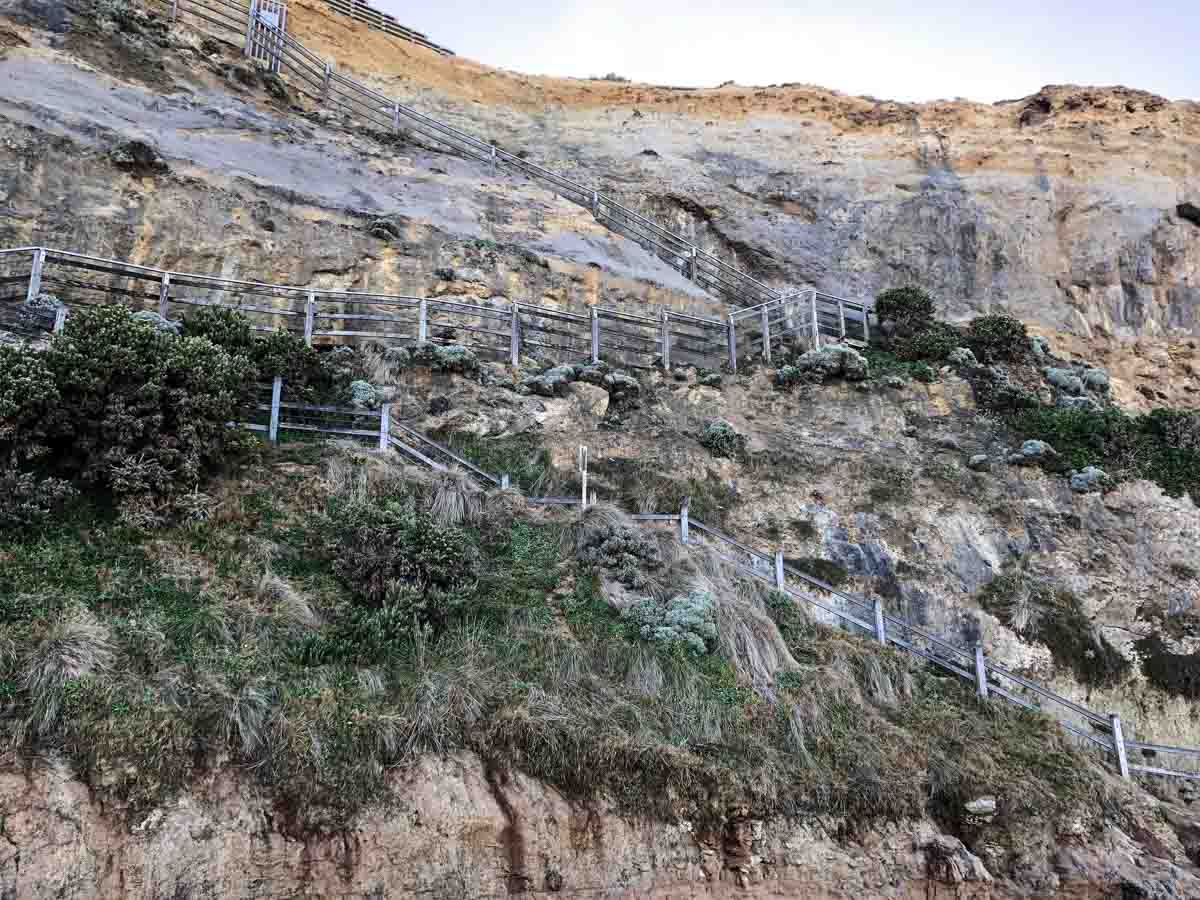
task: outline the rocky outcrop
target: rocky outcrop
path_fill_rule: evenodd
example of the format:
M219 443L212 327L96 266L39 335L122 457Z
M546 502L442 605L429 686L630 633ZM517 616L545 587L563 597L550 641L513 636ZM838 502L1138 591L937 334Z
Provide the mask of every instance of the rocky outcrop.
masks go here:
M575 803L532 779L489 771L472 755L427 760L395 776L396 805L366 814L349 830L330 833L299 833L281 812L263 803L234 771L216 771L194 789L133 822L96 804L86 786L57 766L0 772L0 806L4 811L0 859L0 895L28 900L150 899L168 897L258 900L289 897L488 898L520 894L556 894L568 898L799 896L820 900L947 897L1006 900L1030 895L1184 897L1200 893L1200 882L1190 870L1185 849L1194 845L1196 825L1184 811L1169 813L1177 828L1163 823L1151 806L1130 835L1100 822L1004 823L1002 814L974 830L969 844L925 820L859 826L829 818L763 821L738 808L712 824L639 820L619 816L603 802ZM1010 858L998 842L1022 848Z

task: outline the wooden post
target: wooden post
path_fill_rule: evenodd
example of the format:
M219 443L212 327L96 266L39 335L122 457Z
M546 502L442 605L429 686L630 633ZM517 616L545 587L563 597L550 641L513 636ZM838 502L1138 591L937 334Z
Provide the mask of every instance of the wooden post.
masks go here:
M775 587L782 592L785 588L784 565L784 555L782 549L777 549L775 553L774 562L774 579Z
M839 327L840 339L844 341L847 335L844 302L839 299L838 304Z
M680 537L681 543L687 545L689 542L689 506L690 498L685 497L682 504L680 514Z
M863 339L865 344L869 344L870 340L869 323L869 309L864 302L862 306Z
M588 503L588 451L587 446L579 446L578 461L579 467L581 474L581 500L582 508L586 510Z
M252 56L252 51L254 36L254 31L257 20L257 0L250 0L248 12L248 17L243 55L248 57Z
M690 281L696 282L697 270L698 248L693 246L690 252L690 258L688 264L688 275Z
M885 622L883 608L881 599L877 596L873 598L874 606L874 615L875 635L878 642L885 645L887 644L887 640Z
M520 329L519 304L515 301L512 305L510 341L510 350L511 364L514 369L519 368L520 362Z
M733 373L737 371L736 324L732 314L729 314L727 322L727 350L730 369Z
M167 319L169 297L170 277L170 273L164 273L161 279L158 302L158 314L162 319Z
M390 405L386 402L381 405L380 414L379 451L387 451L389 447L390 423Z
M765 304L761 308L761 325L763 345L763 360L769 364L771 360L771 347L770 332L769 309Z
M397 102L393 104L393 127L394 131L399 132L400 128L400 104Z
M68 308L64 305L58 307L55 312L55 318L52 331L57 334L63 330L68 314Z
M815 290L811 292L811 313L813 341L813 347L818 349L821 345L821 339L817 303L817 293Z
M501 479L500 486L502 490L508 490L510 487L510 477L508 473L502 473L500 477Z
M307 346L312 346L315 317L316 302L315 293L310 291L307 296L305 311L304 334L304 339Z
M595 307L590 307L590 314L591 356L592 363L599 363L600 359L600 343L599 310Z
M1114 713L1110 715L1110 720L1112 732L1113 744L1117 759L1119 771L1123 778L1129 779L1130 775L1126 753L1120 716Z
M326 96L329 94L331 87L331 82L333 71L333 63L327 61L324 66L323 90Z
M977 693L980 698L985 699L989 698L989 690L987 678L987 672L982 642L976 641L974 649L975 673Z
M669 326L669 312L664 308L661 312L660 327L662 359L663 369L669 371L671 367L671 346Z
M600 219L600 202L599 193L593 190L591 199L592 205L592 210L593 214L596 219Z
M427 342L428 323L427 306L427 299L421 298L418 304L418 343L422 344Z
M169 21L172 25L176 22L178 9L178 0L171 0L169 19Z
M280 414L280 407L282 384L282 376L275 376L273 381L270 413L269 436L269 441L273 443L277 443Z
M46 249L38 249L33 252L33 259L26 299L28 303L32 304L41 293L41 281L46 255Z
M490 156L491 166L493 174L497 173L498 164L497 153L497 149L495 145L492 145L490 149Z

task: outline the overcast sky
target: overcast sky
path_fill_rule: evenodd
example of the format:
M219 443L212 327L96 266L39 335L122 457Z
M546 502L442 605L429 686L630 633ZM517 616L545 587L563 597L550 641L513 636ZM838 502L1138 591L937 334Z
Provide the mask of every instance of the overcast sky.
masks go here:
M827 0L821 4L794 0L611 0L602 3L579 0L373 0L373 4L459 53L490 65L536 74L595 77L611 72L640 81L684 86L712 86L731 79L741 84L812 83L850 93L909 101L959 97L985 101L1022 97L1050 83L1121 84L1179 99L1200 99L1200 0L966 0L898 3L885 0Z

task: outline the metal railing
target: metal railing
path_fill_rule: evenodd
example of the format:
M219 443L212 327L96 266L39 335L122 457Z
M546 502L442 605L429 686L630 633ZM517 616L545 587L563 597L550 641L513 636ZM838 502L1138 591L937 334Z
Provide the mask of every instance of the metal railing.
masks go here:
M703 289L737 307L770 307L794 299L796 293L774 289L601 192L597 186L577 182L452 126L439 121L336 72L333 64L319 57L256 10L230 0L146 0L171 10L172 18L188 14L209 27L214 25L242 36L251 21L257 33L274 33L276 54L269 66L292 78L293 86L318 104L339 111L380 131L411 130L458 154L488 165L494 173L501 168L523 176L590 211L598 222L639 244ZM810 319L818 334L852 340L866 339L870 305L811 290L809 300L814 312ZM250 42L245 40L246 52L251 53ZM762 354L769 353L770 337Z
M33 320L35 301L43 292L52 294L69 307L112 303L155 312L169 320L184 319L190 310L217 306L242 312L258 332L285 330L300 335L311 345L372 344L383 347L427 344L458 344L518 367L524 354L556 362L584 363L604 361L631 368L670 367L681 364L714 369L737 366L736 343L752 326L660 309L656 318L603 307L590 307L585 314L528 304L446 297L433 298L317 289L168 270L69 251L24 247L0 251L0 326L20 333ZM44 321L43 332L60 328L66 319Z
M1128 778L1131 772L1185 779L1200 779L1200 749L1157 744L1126 739L1120 715L1095 712L986 658L982 642L971 648L960 647L884 610L880 598L868 599L841 591L788 563L780 549L771 554L759 551L690 517L686 502L679 513L634 515L636 521L676 525L678 539L685 544L697 544L696 537L715 545L714 552L742 574L770 584L776 589L824 612L833 619L874 637L884 645L893 644L972 683L983 700L995 695L1023 708L1048 714L1084 745L1112 755L1121 774ZM1129 762L1134 753L1148 760L1163 756L1178 761L1178 768ZM799 582L805 590L798 590L789 582ZM830 600L813 595L816 590Z
M365 23L372 28L416 44L444 55L454 55L453 51L434 43L424 34L402 25L391 15L376 9L362 0L326 0L330 8L340 14L348 16Z

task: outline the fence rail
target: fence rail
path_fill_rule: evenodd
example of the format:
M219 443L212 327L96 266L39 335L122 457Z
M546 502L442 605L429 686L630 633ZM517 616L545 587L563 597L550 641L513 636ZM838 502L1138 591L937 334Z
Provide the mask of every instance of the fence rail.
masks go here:
M463 344L486 356L518 366L523 354L560 363L606 362L634 369L682 365L737 370L738 362L766 347L781 347L778 332L763 341L758 321L776 322L788 314L717 319L660 309L654 317L606 307L589 307L586 314L529 304L447 297L435 298L320 289L182 272L50 248L0 249L0 327L25 335L36 323L35 300L43 293L52 294L68 307L115 303L177 321L199 307L220 307L242 312L258 332L285 330L303 337L311 345L373 343L384 347L423 344ZM790 314L811 321L813 291L785 301L792 305ZM811 346L812 329L787 339L796 346ZM51 315L40 330L49 331L62 326Z
M570 201L589 209L598 222L639 244L701 288L735 306L754 308L782 304L794 296L794 292L774 289L600 191L598 186L582 184L409 107L336 72L333 65L307 49L269 12L260 11L255 0L250 8L227 0L145 0L171 11L171 16L188 15L241 35L233 23L240 15L241 30L261 36L255 44L247 37L244 44L248 56L262 46L270 46L275 52L267 67L293 78L293 85L317 104L333 108L376 129L399 131L406 128L452 151L489 166L495 172L502 168L526 177ZM867 338L868 305L812 290L809 297L818 334L853 341ZM216 21L202 13L218 8L233 21ZM334 6L354 0L326 0ZM260 40L263 34L274 36L274 42ZM861 314L862 327L854 328Z

